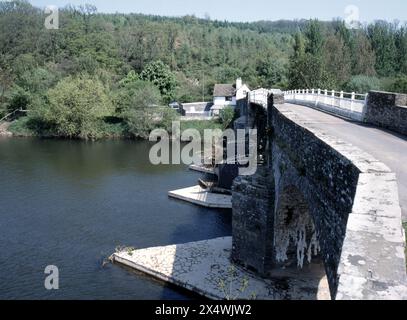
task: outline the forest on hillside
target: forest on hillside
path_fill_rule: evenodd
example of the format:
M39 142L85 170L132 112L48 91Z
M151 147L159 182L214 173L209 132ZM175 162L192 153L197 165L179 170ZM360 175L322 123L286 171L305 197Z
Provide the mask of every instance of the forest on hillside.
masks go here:
M46 13L23 0L0 2L0 117L15 110L27 111L23 126L41 135L88 138L97 138L118 125L132 136L144 136L152 127L168 125L175 115L169 110L162 109L162 123L151 123L156 116L151 107L164 105L173 100L184 102L210 100L214 83L232 83L239 76L252 88L262 87L287 89L304 88L317 88L364 92L373 89L407 92L407 25L394 22L378 21L354 30L347 29L342 21L323 22L312 20L241 23L201 19L191 16L175 18L133 14L100 14L93 5L68 6L59 10L59 30L49 30L44 27Z

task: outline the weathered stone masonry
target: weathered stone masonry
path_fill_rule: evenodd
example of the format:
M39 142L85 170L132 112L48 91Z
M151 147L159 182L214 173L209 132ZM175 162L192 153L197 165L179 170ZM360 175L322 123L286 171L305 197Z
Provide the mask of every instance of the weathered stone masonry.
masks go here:
M369 92L365 115L363 120L367 123L379 126L402 134L407 136L407 94L401 94L393 93L374 91Z
M294 265L301 266L317 255L323 259L331 290L331 296L340 299L392 299L406 298L406 273L404 251L404 237L401 221L401 212L395 175L384 165L361 150L318 131L307 124L294 113L286 110L279 95L271 95L267 111L267 126L266 131L269 136L265 161L254 177L240 177L235 182L233 191L233 260L248 269L256 271L265 277L274 269ZM261 113L257 105L254 109ZM253 111L248 114L253 119Z

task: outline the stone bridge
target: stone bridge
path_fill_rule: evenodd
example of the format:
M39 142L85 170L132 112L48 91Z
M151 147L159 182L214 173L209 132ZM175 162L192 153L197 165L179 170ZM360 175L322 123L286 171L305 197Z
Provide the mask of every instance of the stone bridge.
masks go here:
M407 299L405 247L405 237L402 225L402 202L406 214L405 186L407 182L407 142L403 130L407 129L406 108L402 107L405 96L373 92L363 102L349 103L349 110L337 106L335 94L320 100L321 92L288 92L284 94L278 91L260 90L249 93L248 101L240 110L241 117L236 123L236 127L257 128L259 132L259 150L262 160L255 175L239 177L235 180L233 188L233 261L238 264L267 278L275 270L293 267L304 268L314 259L322 259L330 286L331 296L335 299ZM374 126L349 121L344 118L367 122ZM405 194L399 197L399 186ZM394 133L379 128L390 128ZM336 114L343 118L329 115Z

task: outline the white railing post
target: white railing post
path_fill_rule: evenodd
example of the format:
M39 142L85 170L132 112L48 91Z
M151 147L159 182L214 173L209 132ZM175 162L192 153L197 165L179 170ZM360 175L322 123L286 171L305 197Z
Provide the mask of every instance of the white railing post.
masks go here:
M321 89L318 88L317 91L317 95L315 105L317 106L319 104L321 92Z
M342 108L343 104L344 92L342 91L340 92L339 107Z
M355 111L354 110L354 106L355 96L356 96L354 91L353 93L352 91L351 98L351 112Z
M325 89L324 94L324 103L327 104L328 95L328 91L329 90Z

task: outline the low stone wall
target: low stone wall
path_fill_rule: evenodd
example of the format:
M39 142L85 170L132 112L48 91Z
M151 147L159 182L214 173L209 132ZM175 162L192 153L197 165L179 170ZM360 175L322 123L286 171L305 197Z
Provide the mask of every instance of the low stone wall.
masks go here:
M376 125L402 134L407 136L407 94L401 94L376 91L371 91L368 97L368 101L364 121L370 124Z

